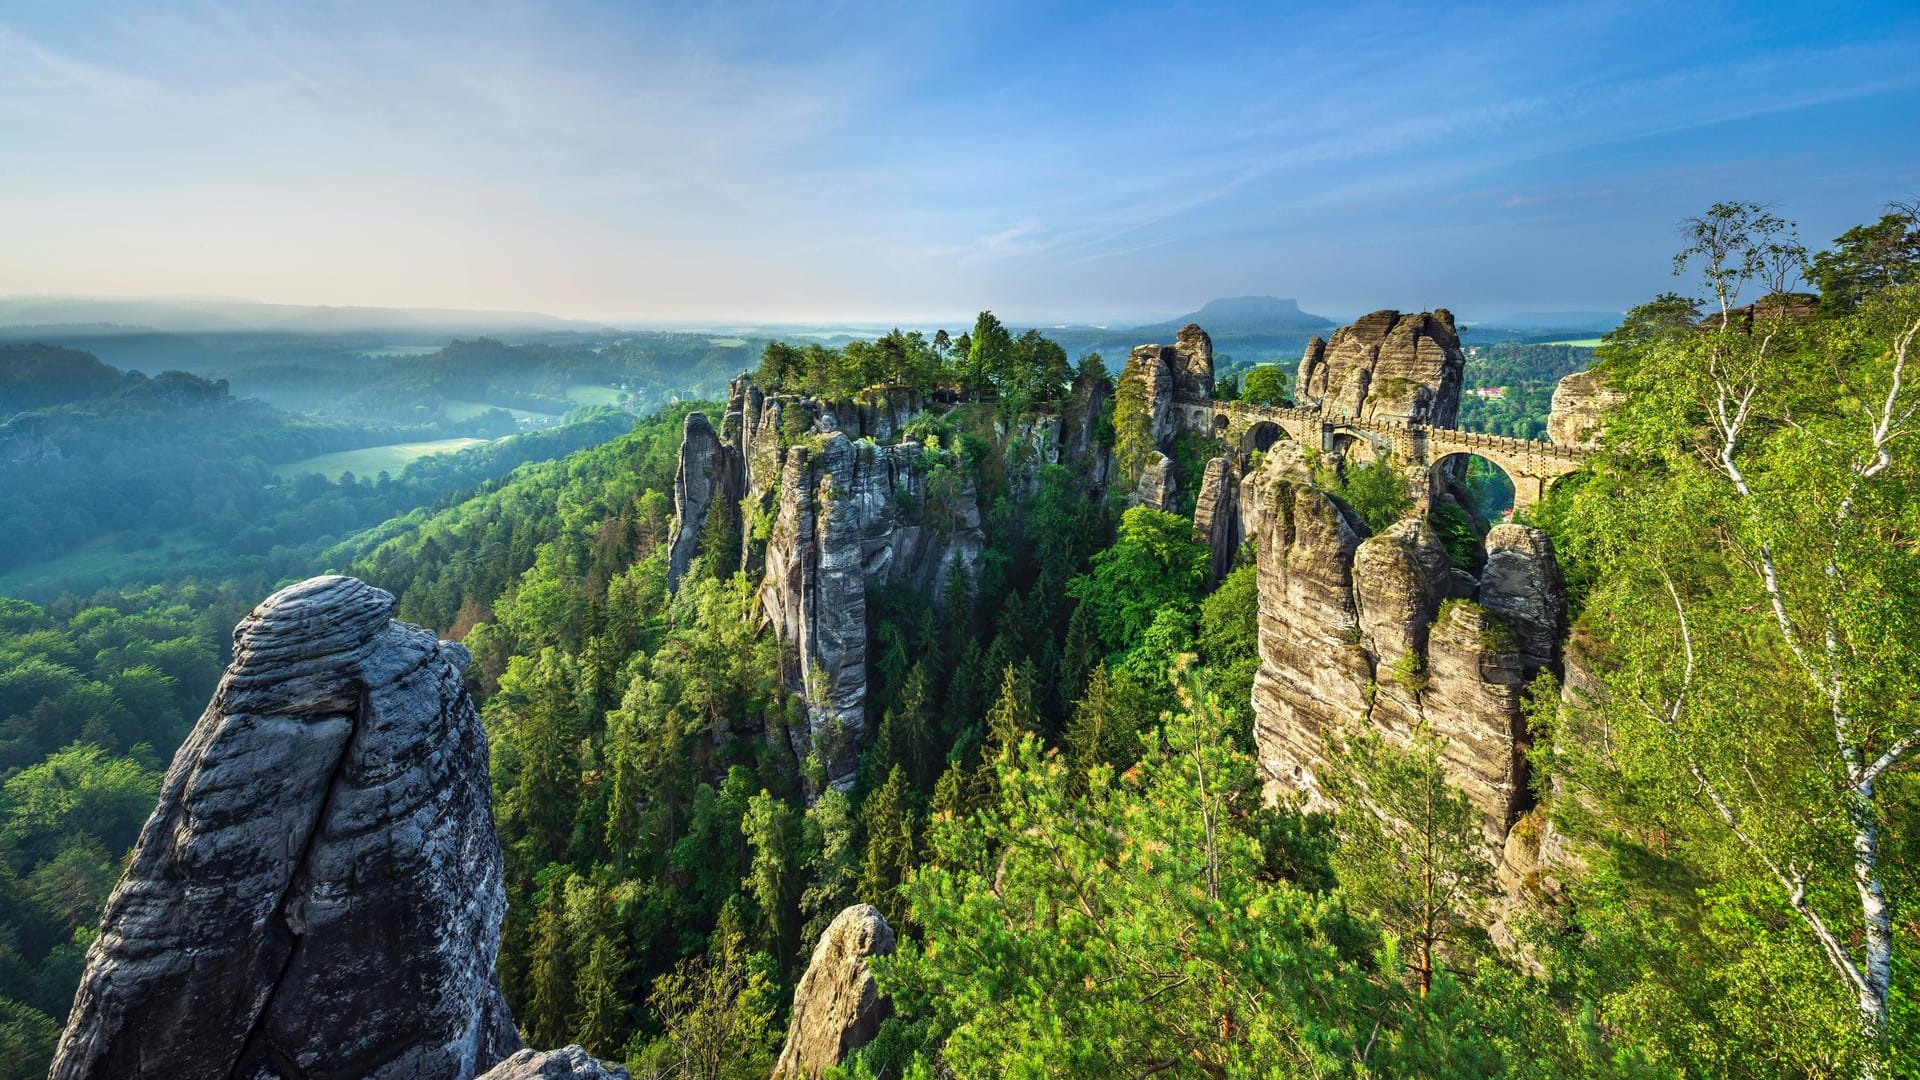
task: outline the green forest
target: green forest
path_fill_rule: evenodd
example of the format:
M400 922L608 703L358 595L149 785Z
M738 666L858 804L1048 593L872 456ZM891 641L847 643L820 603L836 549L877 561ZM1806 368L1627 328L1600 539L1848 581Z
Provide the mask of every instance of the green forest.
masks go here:
M0 572L114 530L188 530L208 546L206 561L169 580L0 603L0 1080L43 1075L100 913L172 755L220 676L235 620L279 582L322 571L348 572L395 594L400 617L466 643L486 731L509 904L497 972L522 1033L539 1048L575 1043L646 1078L764 1079L781 1045L794 988L825 925L850 903L874 904L900 935L900 950L873 963L894 1014L834 1075L865 1080L1012 1077L1835 1077L1920 1075L1920 704L1919 456L1920 221L1894 214L1811 255L1763 208L1725 203L1686 224L1683 289L1638 307L1597 347L1487 345L1468 366L1467 385L1507 385L1507 399L1462 406L1463 427L1540 438L1554 381L1589 364L1627 400L1609 415L1599 450L1523 518L1550 534L1566 573L1576 642L1606 694L1590 708L1569 707L1550 674L1529 689L1531 777L1544 817L1576 854L1565 872L1510 890L1429 734L1335 733L1325 786L1339 810L1268 792L1253 740L1261 578L1250 544L1219 580L1192 518L1107 497L1080 463L1032 467L976 423L951 459L979 498L984 552L932 597L898 587L868 593L868 739L850 788L831 788L790 737L809 704L782 683L780 647L762 626L758 575L741 566L743 513L712 514L692 570L668 592L676 457L688 412L721 418L724 403L678 401L639 420L613 409L386 476L270 481L267 463L349 444L334 421L280 414L200 378L164 376L166 409L148 409L127 376L73 364L77 390L18 369L64 458L6 472L0 515L14 529ZM984 312L965 335L899 333L843 345L767 343L754 376L766 390L842 400L884 383L913 387L936 413L991 401L1001 439L1017 419L1069 412L1108 369ZM1329 469L1316 478L1371 533L1416 511L1390 468ZM1283 401L1283 366L1247 368L1233 393ZM1430 522L1464 559L1485 526L1442 510ZM1818 303L1766 303L1802 280ZM1186 469L1224 448L1185 447Z

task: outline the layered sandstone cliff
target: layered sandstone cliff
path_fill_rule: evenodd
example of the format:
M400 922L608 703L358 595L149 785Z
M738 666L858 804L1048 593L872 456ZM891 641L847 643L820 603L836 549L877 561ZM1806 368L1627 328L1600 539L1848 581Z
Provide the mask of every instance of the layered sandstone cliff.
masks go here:
M1484 567L1477 578L1454 569L1440 540L1425 521L1407 518L1376 536L1341 501L1312 486L1305 457L1297 447L1283 442L1270 451L1261 469L1241 481L1241 525L1257 545L1260 667L1254 682L1255 737L1262 768L1273 783L1317 796L1315 773L1323 764L1330 733L1363 726L1403 739L1419 728L1445 739L1445 770L1477 807L1490 843L1497 848L1531 800L1527 783L1525 689L1540 672L1557 670L1566 599L1549 539L1535 528L1497 525L1484 540Z
M760 599L763 615L782 644L782 676L787 686L804 694L808 713L806 730L793 732L798 756L817 755L832 785L851 784L857 750L864 740L867 685L867 599L869 591L900 584L930 599L941 594L950 573L972 569L984 545L974 483L956 454L929 450L913 440L884 446L832 430L787 448L778 485L778 509L767 545Z
M173 760L154 811L106 908L50 1075L57 1080L339 1076L463 1080L484 1071L520 1046L492 972L505 905L499 844L493 829L486 737L463 684L466 650L392 618L393 596L351 578L322 576L282 590L263 602L234 630L235 656L206 711Z
M1444 309L1408 315L1392 310L1375 311L1334 332L1330 340L1311 339L1297 372L1294 395L1299 405L1366 420L1402 422L1451 427L1457 415L1465 363L1452 314Z
M1596 444L1600 428L1606 412L1624 400L1624 395L1606 386L1599 376L1590 370L1568 374L1557 383L1552 399L1547 429L1549 439L1557 443L1590 447Z

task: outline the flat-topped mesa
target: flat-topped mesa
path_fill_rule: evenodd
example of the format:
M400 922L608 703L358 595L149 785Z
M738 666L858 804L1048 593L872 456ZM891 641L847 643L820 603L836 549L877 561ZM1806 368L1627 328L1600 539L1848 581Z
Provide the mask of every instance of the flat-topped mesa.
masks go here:
M1455 426L1463 380L1465 360L1451 312L1437 308L1431 312L1410 315L1391 310L1375 311L1334 332L1330 340L1312 339L1305 350L1296 379L1294 395L1299 405L1364 420L1422 424L1435 427Z
M1269 451L1261 469L1242 479L1239 494L1241 529L1256 542L1258 573L1258 640L1261 663L1254 681L1255 739L1260 765L1275 790L1296 789L1316 800L1329 734L1363 726L1404 742L1418 728L1443 737L1446 775L1477 807L1490 846L1497 851L1515 820L1531 805L1524 755L1529 741L1523 704L1526 687L1542 671L1558 671L1566 596L1550 540L1539 530L1514 524L1495 526L1484 541L1483 568L1478 578L1454 569L1433 527L1418 518L1403 520L1375 536L1341 501L1312 485L1305 455L1295 443L1281 442Z
M393 596L351 578L321 576L284 589L265 600L235 629L235 655L208 708L177 753L91 949L51 1074L54 1080L113 1080L151 1075L196 1080L328 1076L471 1079L520 1045L492 972L505 905L499 845L493 829L486 737L464 686L467 650L391 618Z

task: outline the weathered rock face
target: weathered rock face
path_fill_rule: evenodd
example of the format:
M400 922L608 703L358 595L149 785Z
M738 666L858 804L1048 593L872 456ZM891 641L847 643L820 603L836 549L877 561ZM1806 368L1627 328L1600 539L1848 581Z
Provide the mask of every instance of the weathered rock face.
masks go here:
M858 904L841 912L825 930L795 991L792 1014L786 1041L772 1075L775 1080L812 1080L870 1041L892 1011L891 1002L881 995L869 969L868 958L890 954L895 948L895 934L876 907Z
M685 418L674 486L675 515L668 571L668 589L675 589L695 554L710 509L716 500L736 501L740 498L738 456L734 449L723 444L705 414L694 411Z
M1571 445L1592 446L1596 444L1601 424L1607 411L1624 400L1625 396L1609 388L1590 370L1568 374L1557 385L1553 395L1547 428L1550 441Z
M1364 420L1410 422L1451 428L1456 420L1465 362L1451 313L1441 308L1429 313L1406 315L1390 310L1376 311L1335 332L1328 342L1315 337L1306 348L1297 375L1295 397L1301 406L1322 408Z
M1184 423L1179 401L1209 401L1212 395L1214 384L1211 341L1206 332L1194 323L1180 330L1175 344L1171 346L1152 344L1135 347L1121 376L1121 380L1136 380L1143 386L1151 434L1155 446L1167 451Z
M1196 537L1211 549L1213 578L1217 581L1227 575L1242 542L1240 516L1238 506L1239 478L1233 457L1220 456L1209 460L1196 495L1194 518Z
M952 455L927 452L917 441L881 446L835 431L787 449L779 486L779 507L768 546L760 598L763 614L782 643L783 681L807 698L809 718L806 732L795 732L797 754L819 753L831 785L849 785L865 728L867 590L901 583L930 598L938 597L954 567L972 568L985 544L973 483Z
M1403 520L1375 537L1344 505L1311 485L1300 452L1278 443L1258 472L1241 481L1241 523L1258 546L1260 667L1254 682L1255 737L1261 766L1271 781L1318 797L1315 771L1324 765L1327 734L1362 725L1403 741L1419 728L1444 738L1443 762L1450 778L1478 807L1490 845L1498 850L1515 819L1531 804L1526 782L1524 689L1540 671L1558 669L1558 642L1565 624L1565 593L1549 539L1538 530L1514 524L1495 527L1485 541L1485 568L1477 580L1452 568L1445 548L1425 521Z
M486 738L463 684L465 649L391 619L392 596L350 578L321 576L282 590L263 602L235 630L235 655L208 708L176 755L123 878L110 898L51 1071L55 1080L342 1077L473 1078L519 1046L492 974L505 901L491 808Z
M36 465L57 462L63 458L62 450L47 433L45 416L29 411L16 414L4 422L0 422L0 464Z
M579 1045L570 1045L558 1050L540 1052L523 1048L483 1075L480 1080L631 1080L630 1074L624 1067L597 1060Z
M1170 511L1174 508L1177 489L1173 460L1157 450L1151 453L1136 485L1134 493L1134 502L1139 505L1162 511Z

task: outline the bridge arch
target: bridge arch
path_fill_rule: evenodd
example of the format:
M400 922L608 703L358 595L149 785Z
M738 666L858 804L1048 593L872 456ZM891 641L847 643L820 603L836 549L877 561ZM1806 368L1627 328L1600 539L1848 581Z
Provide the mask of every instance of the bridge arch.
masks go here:
M1454 487L1466 493L1476 511L1490 523L1498 524L1535 500L1522 496L1530 484L1538 484L1513 469L1509 463L1467 450L1454 450L1435 458L1429 467L1428 476L1432 495L1438 496L1445 487Z
M1330 437L1330 449L1334 452L1340 454L1347 463L1357 465L1367 465L1375 463L1382 455L1381 451L1374 441L1362 435L1349 431L1336 431Z
M1265 452L1283 438L1291 438L1290 434L1279 424L1271 420L1257 420L1250 425L1242 437L1240 447L1242 453Z

